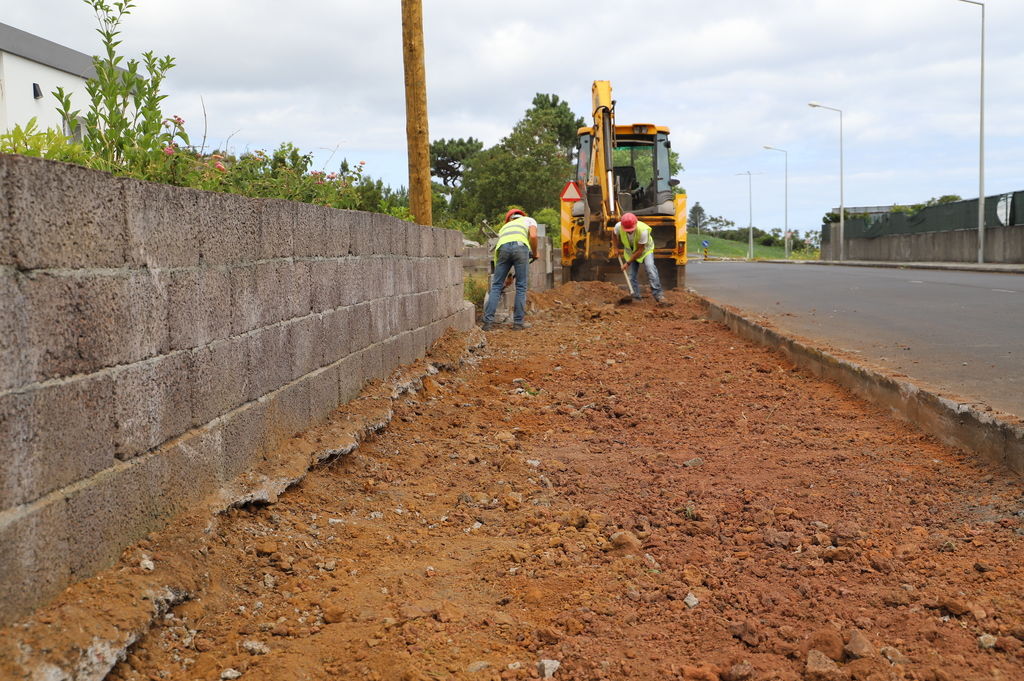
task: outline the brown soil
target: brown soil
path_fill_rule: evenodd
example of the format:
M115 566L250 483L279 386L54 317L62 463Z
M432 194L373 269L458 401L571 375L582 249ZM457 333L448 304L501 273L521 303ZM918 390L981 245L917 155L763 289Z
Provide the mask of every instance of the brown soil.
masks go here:
M357 679L394 680L535 678L540 659L561 662L553 679L696 679L729 681L783 679L1024 679L1024 507L1020 479L943 445L833 386L792 370L778 356L744 342L704 318L697 302L682 292L670 292L673 308L615 304L621 293L608 284L572 284L534 297L533 327L526 332L494 331L479 363L426 379L422 391L399 398L391 426L347 456L315 470L273 504L232 510L212 526L193 557L183 560L156 537L125 553L124 563L90 581L94 597L108 580L136 571L142 550L162 569L186 570L198 596L176 607L132 647L109 679L217 680L240 672L243 680ZM75 629L83 612L64 608L56 626Z

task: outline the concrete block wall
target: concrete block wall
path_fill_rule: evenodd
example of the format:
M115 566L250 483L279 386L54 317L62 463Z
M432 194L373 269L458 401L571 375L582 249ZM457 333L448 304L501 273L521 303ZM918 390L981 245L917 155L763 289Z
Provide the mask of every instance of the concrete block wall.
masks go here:
M461 235L457 232L414 225L388 216L184 189L119 178L79 167L16 156L0 156L0 547L0 625L22 616L69 585L112 563L125 547L240 474L283 439L312 426L374 379L417 357L449 327L470 328L474 309L462 299Z
M909 262L977 262L978 236L976 228L912 234L895 234L869 238L849 238L844 240L845 258L851 260ZM991 226L985 228L985 263L1024 263L1024 225L1010 226ZM838 244L827 239L822 242L821 259L829 260L838 259Z

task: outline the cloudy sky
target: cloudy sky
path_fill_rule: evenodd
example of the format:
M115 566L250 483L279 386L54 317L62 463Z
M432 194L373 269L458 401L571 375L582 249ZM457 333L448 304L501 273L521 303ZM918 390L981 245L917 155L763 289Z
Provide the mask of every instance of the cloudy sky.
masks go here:
M748 169L751 175L754 225L780 228L784 221L783 154L762 149L765 144L789 150L789 227L802 230L819 225L822 213L839 204L838 113L806 106L811 100L844 110L846 206L920 202L943 193L977 197L980 7L953 0L570 0L517 0L423 0L431 138L474 136L491 145L509 132L537 92L556 93L587 118L593 79L612 80L619 123L648 122L671 126L673 145L687 168L680 178L691 200L744 226L748 218ZM201 137L205 102L209 144L245 151L292 141L333 170L343 158L367 161L367 172L395 186L406 184L404 101L399 0L142 0L124 25L124 52L133 56L150 49L178 60L166 85L168 114L183 115L194 138ZM1024 0L987 0L986 73L986 194L1024 189ZM89 54L100 49L92 11L82 0L9 0L0 21Z

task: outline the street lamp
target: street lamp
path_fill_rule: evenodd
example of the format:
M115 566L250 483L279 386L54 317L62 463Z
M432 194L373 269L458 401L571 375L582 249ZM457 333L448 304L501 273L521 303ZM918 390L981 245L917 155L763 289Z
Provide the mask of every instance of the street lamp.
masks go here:
M748 229L748 251L747 260L753 260L753 245L752 222L752 174L749 170L736 174L739 175L748 175L748 206L749 210Z
M808 105L813 108L819 108L831 110L839 113L839 150L840 172L840 211L839 244L839 259L841 262L844 258L844 246L845 228L844 216L845 212L844 197L843 156L843 113L841 109L836 108L824 105L811 101Z
M976 0L960 0L960 1L979 6L981 10L981 66L980 77L979 154L979 196L978 219L978 263L984 263L984 217L985 204L984 181L984 104L985 62L985 4Z
M785 256L788 260L790 256L790 234L788 228L788 151L783 149L778 148L771 146L765 145L764 150L772 150L784 153L785 163L785 182L784 186L785 206L784 221L785 219Z

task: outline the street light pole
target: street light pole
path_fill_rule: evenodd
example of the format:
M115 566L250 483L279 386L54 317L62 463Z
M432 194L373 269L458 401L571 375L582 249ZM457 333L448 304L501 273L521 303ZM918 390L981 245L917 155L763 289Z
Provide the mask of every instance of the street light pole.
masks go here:
M974 0L960 0L960 1L979 6L981 10L981 53L979 123L979 196L978 219L978 263L984 263L984 229L985 219L984 166L984 123L985 119L984 110L985 60L985 4Z
M843 111L840 109L824 105L811 101L808 105L813 108L819 108L831 110L839 113L839 151L840 173L840 209L839 246L839 261L844 260L845 217L844 187L843 137Z
M749 170L736 174L739 175L748 175L748 208L749 212L748 227L748 253L747 260L753 260L753 245L752 222L752 174Z
M787 259L790 257L791 248L790 239L790 234L788 228L788 151L771 146L765 145L763 149L772 150L784 153L785 165L784 203L785 209L784 217L785 255Z

